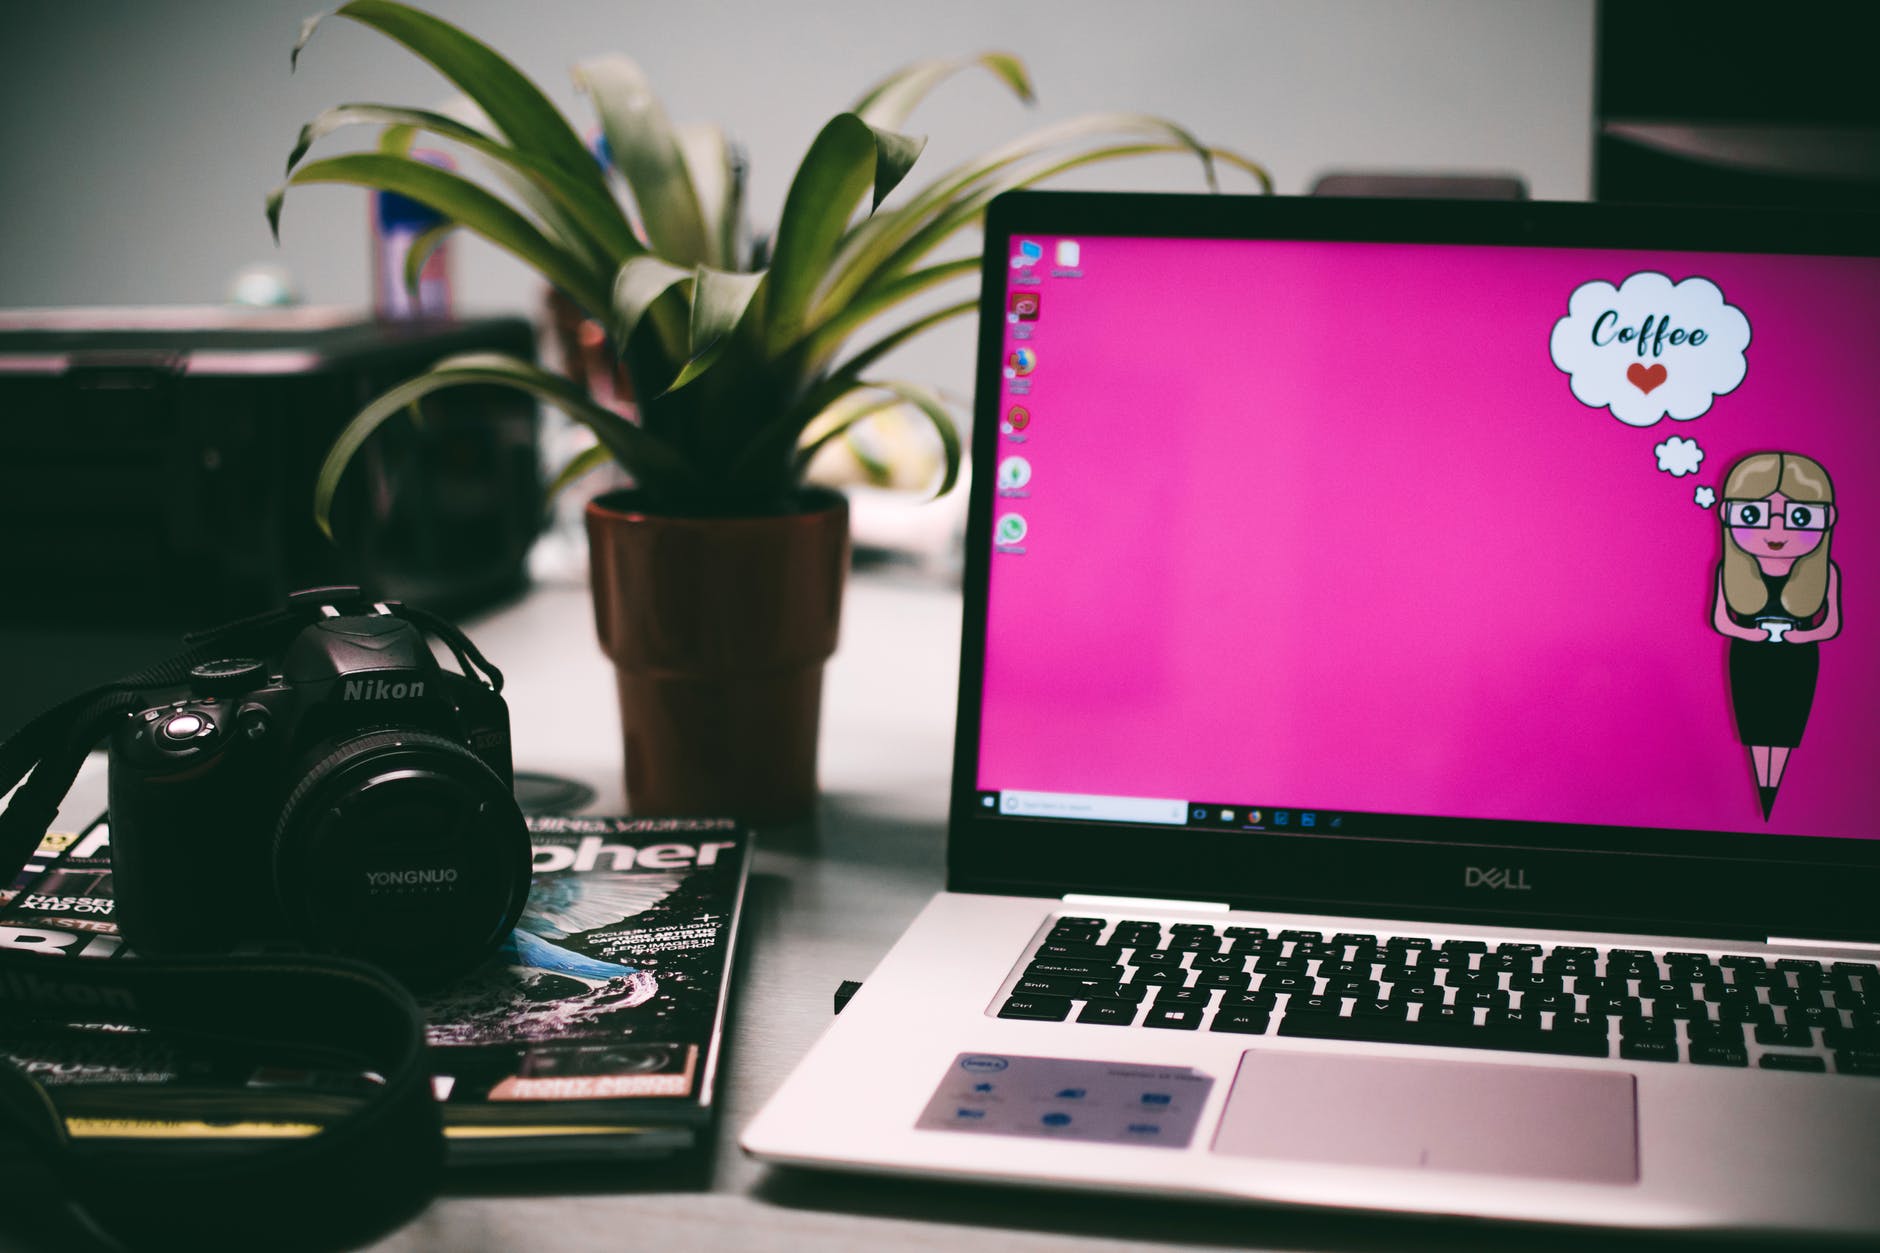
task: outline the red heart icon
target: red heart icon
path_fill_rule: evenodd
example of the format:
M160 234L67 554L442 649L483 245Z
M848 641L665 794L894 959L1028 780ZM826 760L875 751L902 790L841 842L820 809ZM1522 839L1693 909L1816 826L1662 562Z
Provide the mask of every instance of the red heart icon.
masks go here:
M1668 372L1664 364L1657 364L1647 367L1640 363L1634 363L1627 369L1627 379L1643 393L1648 394L1666 381Z

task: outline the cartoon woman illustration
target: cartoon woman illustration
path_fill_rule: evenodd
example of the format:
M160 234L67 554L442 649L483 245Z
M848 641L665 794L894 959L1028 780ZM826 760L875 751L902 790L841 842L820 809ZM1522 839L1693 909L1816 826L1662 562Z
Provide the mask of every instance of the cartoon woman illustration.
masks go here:
M1729 471L1723 490L1723 555L1718 571L1713 617L1714 630L1729 638L1728 675L1739 738L1750 750L1764 821L1768 820L1791 751L1799 745L1812 706L1819 666L1819 642L1835 637L1841 626L1839 569L1829 558L1830 539L1837 517L1830 478L1820 464L1796 453L1757 453L1739 460Z

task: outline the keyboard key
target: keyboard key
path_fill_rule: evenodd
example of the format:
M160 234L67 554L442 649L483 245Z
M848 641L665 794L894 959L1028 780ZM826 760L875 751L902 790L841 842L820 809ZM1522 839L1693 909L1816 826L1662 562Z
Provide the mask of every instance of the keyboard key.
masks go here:
M1263 975L1258 982L1258 990L1271 993L1311 993L1316 990L1317 982L1311 975L1276 975Z
M1071 1006L1070 999L1062 997L1023 995L1012 995L998 1013L1000 1018L1048 1021L1061 1021L1068 1017Z
M1306 976L1310 974L1310 961L1304 958L1265 956L1254 960L1253 970L1259 973L1286 974Z
M1071 997L1084 994L1085 988L1084 984L1077 980L1058 977L1051 978L1027 976L1019 979L1012 988L1015 994Z
M1338 1015L1342 1008L1342 1001L1339 997L1307 994L1300 993L1291 996L1288 1003L1288 1014L1319 1014Z
M1076 1018L1077 1022L1107 1025L1132 1025L1139 1006L1131 1002L1120 1000L1100 1000L1094 999L1087 1002L1079 1011Z
M1197 1030L1205 1011L1201 1006L1184 1005L1166 1006L1154 1003L1149 1009L1141 1025L1148 1027L1189 1030Z
M1053 958L1043 958L1032 961L1025 974L1038 977L1051 977L1066 976L1076 978L1088 978L1113 981L1122 979L1125 972L1123 966L1081 959Z
M1494 1010L1506 1010L1510 1005L1511 999L1508 993L1499 989L1477 988L1458 988L1452 1003L1459 1007L1476 1007Z
M1835 1065L1838 1073L1880 1076L1880 1052L1842 1050L1835 1052Z
M1122 950L1116 947L1081 941L1047 941L1038 948L1036 958L1068 958L1086 960L1107 964L1114 963L1120 960Z
M1830 968L1830 985L1838 990L1859 993L1870 999L1880 1000L1880 966L1868 963L1835 961Z
M1341 946L1357 946L1374 947L1378 944L1377 935L1368 933L1345 933L1341 932L1333 936L1333 944Z
M1815 988L1778 986L1769 989L1769 1002L1776 1005L1809 1008L1821 1008L1824 1004L1821 992Z
M1754 1036L1757 1043L1762 1045L1796 1047L1812 1047L1814 1043L1813 1034L1810 1028L1804 1025L1779 1025L1771 1023L1758 1025L1755 1029Z
M1190 968L1199 971L1221 971L1244 972L1246 963L1243 958L1235 955L1234 954L1196 954L1189 962Z
M1510 976L1508 983L1509 990L1518 993L1565 994L1565 987L1562 979L1559 975L1517 973Z
M1144 1000L1152 985L1126 983L1104 983L1087 985L1081 995L1091 999L1106 999L1123 1000L1133 1004L1139 1004Z
M1354 999L1352 1013L1354 1017L1400 1021L1408 1021L1408 1007L1407 1003L1383 999Z
M1669 1019L1658 1019L1638 1017L1621 1017L1620 1022L1620 1032L1622 1040L1676 1041L1675 1023Z
M1482 1025L1485 1030L1499 1030L1518 1031L1539 1030L1542 1026L1541 1014L1538 1010L1520 1009L1499 1009L1488 1012Z
M1787 1008L1785 1016L1788 1023L1828 1027L1839 1027L1843 1025L1841 1012L1836 1009L1818 1006L1799 1006Z
M1500 990L1500 975L1492 971L1466 971L1458 969L1451 969L1443 973L1442 981L1445 986L1460 989L1464 988Z
M1379 983L1369 980L1335 978L1326 981L1322 991L1325 995L1351 999L1371 999L1383 997L1383 992Z
M1433 943L1429 938L1397 936L1385 941L1384 948L1393 955L1410 952L1427 951L1433 948Z
M1743 1027L1739 1024L1715 1022L1693 1022L1688 1029L1689 1038L1692 1044L1725 1045L1740 1049L1744 1043Z
M1318 962L1314 974L1326 978L1352 978L1362 980L1369 979L1373 971L1373 964L1369 962L1325 959Z
M1818 984L1826 979L1820 962L1810 959L1784 958L1775 963L1776 968L1789 972L1797 984L1807 983Z
M1216 1012L1210 1024L1210 1031L1246 1034L1264 1034L1270 1023L1270 1012L1262 1009L1238 1008L1233 1009L1223 1008Z
M1130 957L1127 964L1139 967L1158 966L1182 966L1186 956L1184 952L1159 949L1138 949Z
M1217 989L1245 990L1250 987L1252 976L1240 971L1204 970L1195 976L1194 987Z
M1765 1053L1760 1057L1759 1066L1765 1069L1823 1072L1827 1069L1825 1059L1817 1056L1797 1054Z
M1138 984L1182 987L1187 985L1190 973L1181 967L1157 966L1137 967L1131 977L1131 981Z
M1576 998L1569 994L1524 994L1519 1008L1541 1012L1550 1012L1562 1015L1576 1013Z
M1679 1060L1678 1046L1675 1037L1664 1039L1651 1037L1629 1038L1621 1036L1618 1055L1623 1059L1632 1060L1675 1062Z
M1622 996L1616 997L1595 995L1587 998L1585 1011L1594 1015L1604 1017L1635 1018L1644 1017L1643 1004L1637 997Z
M1270 1011L1277 1007L1277 996L1269 992L1262 991L1249 993L1226 993L1222 995L1219 1008L1220 1012L1243 1009L1266 1011Z
M1059 928L1100 929L1105 925L1107 920L1095 917L1071 916L1061 916L1055 920L1054 927Z
M1191 1005L1204 1007L1209 1004L1214 994L1211 989L1162 987L1155 997L1154 1004L1158 1006Z
M1204 935L1190 933L1172 935L1166 946L1171 951L1200 954L1219 954L1222 950L1222 941L1212 934Z
M1392 985L1389 998L1406 1004L1443 1005L1445 998L1444 990L1433 982L1400 982Z
M1774 1008L1768 1005L1752 1001L1728 1001L1718 1005L1718 1016L1720 1021L1727 1022L1765 1024L1774 1024L1776 1015Z
M1324 939L1322 932L1306 930L1281 930L1278 936L1281 940L1297 942L1322 943Z
M1170 927L1171 933L1177 935L1202 936L1215 937L1217 933L1213 925L1201 923L1177 923Z
M1267 938L1268 932L1266 928L1259 927L1229 926L1222 929L1222 934L1229 938L1237 940L1243 939L1262 940Z
M1746 1047L1739 1044L1693 1042L1689 1047L1689 1060L1695 1064L1737 1067L1746 1067L1748 1063Z

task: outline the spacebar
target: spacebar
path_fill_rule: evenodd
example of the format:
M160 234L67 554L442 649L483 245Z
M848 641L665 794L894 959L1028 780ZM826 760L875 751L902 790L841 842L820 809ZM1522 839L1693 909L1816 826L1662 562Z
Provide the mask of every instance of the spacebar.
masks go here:
M1278 1036L1473 1048L1594 1057L1609 1057L1609 1045L1605 1034L1583 1031L1559 1031L1534 1028L1491 1028L1450 1024L1420 1024L1416 1022L1336 1015L1291 1013L1280 1019Z

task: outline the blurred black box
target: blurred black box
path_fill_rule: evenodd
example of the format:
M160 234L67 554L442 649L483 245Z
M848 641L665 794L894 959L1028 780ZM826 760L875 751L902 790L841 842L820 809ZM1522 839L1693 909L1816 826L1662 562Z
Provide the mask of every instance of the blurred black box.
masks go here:
M294 588L343 581L454 616L517 593L526 583L526 555L541 525L543 496L535 402L513 389L485 386L447 389L423 399L420 419L394 417L356 457L342 480L330 542L312 521L315 473L338 432L365 403L445 355L489 350L534 359L534 330L520 318L405 323L375 322L333 310L79 309L0 312L0 622L0 734L39 705L175 650L180 632L271 608ZM27 643L39 650L33 675L16 668ZM45 647L53 635L56 659L47 674Z

